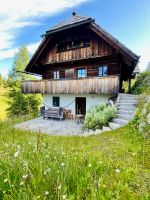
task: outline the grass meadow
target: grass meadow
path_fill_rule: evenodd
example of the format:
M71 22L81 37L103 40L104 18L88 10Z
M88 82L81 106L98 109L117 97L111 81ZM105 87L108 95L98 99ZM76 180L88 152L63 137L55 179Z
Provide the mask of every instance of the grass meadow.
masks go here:
M0 120L2 120L6 119L7 115L6 109L8 108L8 104L7 103L5 93L6 95L6 89L0 86Z
M146 200L150 199L149 193L150 189L150 173L149 169L150 165L150 159L148 156L150 155L149 140L141 137L137 130L136 126L132 123L125 127L114 131L108 132L94 136L84 137L57 137L17 130L10 127L11 123L9 122L0 122L0 199L27 200L41 200L45 199L58 200L100 200L109 200L118 199L122 200L127 199L146 199Z

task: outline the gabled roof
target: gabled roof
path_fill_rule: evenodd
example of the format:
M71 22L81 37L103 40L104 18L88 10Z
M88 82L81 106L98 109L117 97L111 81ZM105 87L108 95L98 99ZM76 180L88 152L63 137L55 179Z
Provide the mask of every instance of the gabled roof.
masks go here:
M96 33L100 36L111 45L113 46L114 44L114 48L118 48L120 51L118 52L123 53L131 57L133 61L133 62L137 63L140 57L140 56L137 55L128 48L118 40L110 34L100 26L95 23L91 23L91 25L90 26L93 31L98 32Z
M44 37L41 43L36 51L30 60L30 61L25 69L25 71L30 71L30 70L35 63L38 58L41 54L44 49L48 43L51 37L51 35L57 32L61 32L61 31L73 28L84 24L88 24L91 30L93 31L101 37L108 43L116 49L119 54L123 55L124 59L129 61L130 65L134 66L134 68L137 64L139 60L140 56L138 56L129 49L115 38L101 27L95 23L95 20L90 17L82 16L77 15L76 13L72 13L72 14L71 18L67 19L53 27L47 31L43 35Z
M77 15L75 12L73 12L71 17L68 19L61 22L47 31L46 32L46 33L42 35L45 36L46 36L51 34L55 32L59 32L59 31L74 27L80 25L92 22L95 22L93 21L95 20L90 17Z

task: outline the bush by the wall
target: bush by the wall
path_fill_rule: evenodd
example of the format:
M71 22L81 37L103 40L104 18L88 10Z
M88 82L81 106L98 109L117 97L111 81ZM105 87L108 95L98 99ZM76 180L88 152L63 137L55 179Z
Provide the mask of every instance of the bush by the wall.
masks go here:
M104 126L108 125L108 122L114 118L115 118L116 114L116 108L111 106L109 106L105 104L99 104L95 106L90 109L87 113L85 117L84 126L85 128L92 129L101 129L103 125Z
M150 95L150 72L145 72L141 73L137 76L134 84L132 88L132 93L135 94L140 94L144 93L148 95Z
M150 137L150 101L149 97L142 95L139 100L139 104L137 109L135 119L136 119L139 130L140 133L146 138Z

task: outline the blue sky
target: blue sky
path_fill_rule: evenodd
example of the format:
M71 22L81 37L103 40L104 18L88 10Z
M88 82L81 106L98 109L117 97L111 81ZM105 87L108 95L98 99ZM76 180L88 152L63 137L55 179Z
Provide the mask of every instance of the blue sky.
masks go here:
M150 60L150 0L80 0L27 0L23 1L19 0L0 0L0 18L1 22L0 37L0 72L5 77L12 64L14 55L18 48L23 45L26 45L31 55L33 54L38 45L41 40L40 35L44 33L48 29L63 20L70 17L73 10L80 15L90 16L95 19L97 23L118 39L129 48L136 53L141 56L139 65L142 71Z

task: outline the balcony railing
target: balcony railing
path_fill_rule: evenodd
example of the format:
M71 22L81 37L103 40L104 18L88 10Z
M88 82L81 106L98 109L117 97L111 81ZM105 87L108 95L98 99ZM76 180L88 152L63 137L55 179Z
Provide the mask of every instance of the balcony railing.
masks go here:
M22 81L22 92L28 94L26 93L30 93L34 94L36 93L47 94L114 94L118 93L119 89L119 76L109 76L105 77L90 77L79 79L70 79L50 80L36 80Z

